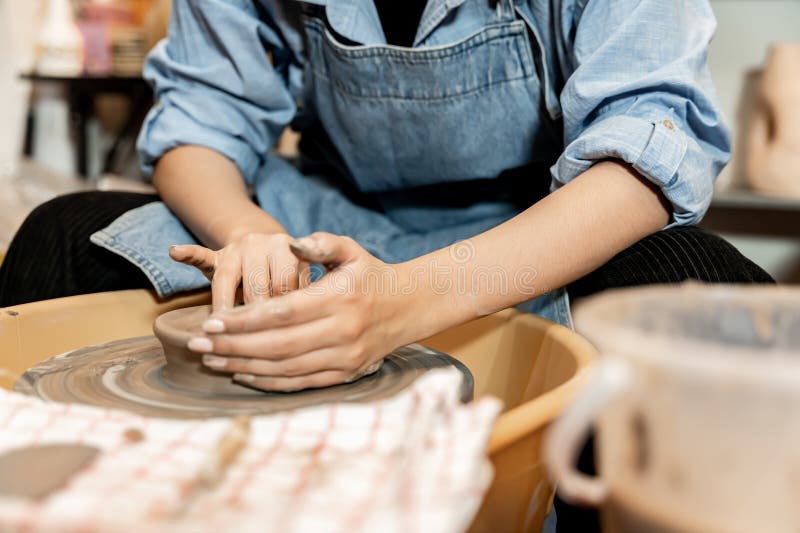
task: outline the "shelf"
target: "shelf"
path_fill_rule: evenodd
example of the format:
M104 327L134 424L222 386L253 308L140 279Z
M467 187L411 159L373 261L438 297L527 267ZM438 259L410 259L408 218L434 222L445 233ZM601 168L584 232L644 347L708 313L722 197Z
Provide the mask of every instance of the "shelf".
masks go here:
M742 190L737 190L733 191L726 191L715 194L712 200L711 209L735 209L779 211L800 211L800 198L792 198L762 195L752 191Z
M700 225L714 231L724 233L747 234L757 236L766 236L796 239L800 237L800 199L767 196L744 190L733 190L715 194L708 212Z
M20 79L34 83L56 83L66 85L74 89L82 91L88 91L96 93L105 92L129 92L133 90L140 90L149 92L149 84L140 76L116 76L112 75L106 76L83 75L77 76L53 76L41 75L36 73L24 72L19 75Z

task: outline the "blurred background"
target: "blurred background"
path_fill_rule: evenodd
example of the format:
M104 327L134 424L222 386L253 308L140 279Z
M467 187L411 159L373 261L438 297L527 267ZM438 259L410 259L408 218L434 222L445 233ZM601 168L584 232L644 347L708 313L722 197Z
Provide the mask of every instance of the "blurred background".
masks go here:
M166 34L171 0L0 0L0 255L4 251L19 224L33 207L59 193L90 188L138 190L146 186L139 173L134 144L142 119L152 103L151 88L139 77L146 52ZM722 233L781 282L800 282L800 0L712 0L719 26L710 54L710 64L723 109L735 134L735 159L719 179L713 203L703 225ZM286 139L278 148L291 152L291 140Z

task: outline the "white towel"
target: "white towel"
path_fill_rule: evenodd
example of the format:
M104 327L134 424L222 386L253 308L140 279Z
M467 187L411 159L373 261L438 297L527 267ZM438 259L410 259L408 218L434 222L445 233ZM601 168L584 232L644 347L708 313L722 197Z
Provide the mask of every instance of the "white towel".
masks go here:
M27 445L51 443L85 443L103 451L91 465L74 476L68 485L39 502L0 497L0 531L236 531L327 532L377 531L384 532L463 532L473 520L492 478L492 467L486 456L488 438L500 410L500 401L489 397L464 405L459 402L460 373L455 370L438 370L426 374L394 398L369 404L333 404L252 419L250 440L215 488L195 494L188 507L184 506L186 490L212 455L218 442L231 426L230 419L182 421L142 417L125 412L74 404L55 404L0 390L0 454ZM124 435L127 429L139 429L144 435L143 441L129 444ZM176 519L176 509L184 509Z

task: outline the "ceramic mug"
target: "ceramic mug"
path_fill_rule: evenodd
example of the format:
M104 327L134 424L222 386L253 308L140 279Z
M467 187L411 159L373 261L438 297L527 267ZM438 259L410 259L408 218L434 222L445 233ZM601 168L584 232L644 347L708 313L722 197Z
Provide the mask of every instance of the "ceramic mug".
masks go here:
M585 388L552 428L545 444L545 460L563 499L602 507L604 532L800 532L800 289L689 285L638 289L608 293L585 302L576 313L577 329L595 343L603 357L590 374ZM574 464L592 426L596 431L598 477L589 477L577 471Z
M781 43L771 47L765 68L760 76L756 98L745 114L749 122L746 129L744 148L745 171L751 188L763 194L800 198L800 43Z

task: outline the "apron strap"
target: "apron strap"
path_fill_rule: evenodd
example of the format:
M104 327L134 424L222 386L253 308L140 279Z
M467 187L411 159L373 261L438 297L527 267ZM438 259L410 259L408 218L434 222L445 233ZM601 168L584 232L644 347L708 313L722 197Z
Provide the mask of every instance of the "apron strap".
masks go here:
M515 6L515 0L494 0L496 5L498 19L502 21L514 21L517 17Z

